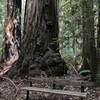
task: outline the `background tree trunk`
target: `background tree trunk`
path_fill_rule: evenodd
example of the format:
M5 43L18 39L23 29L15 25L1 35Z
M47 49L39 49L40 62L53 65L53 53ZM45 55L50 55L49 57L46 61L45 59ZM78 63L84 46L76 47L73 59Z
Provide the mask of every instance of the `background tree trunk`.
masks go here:
M98 0L98 28L97 41L97 47L99 50L100 52L100 0Z
M24 25L23 39L22 44L22 57L20 60L19 66L21 67L20 71L21 75L23 73L28 73L28 70L31 74L31 71L33 76L34 75L36 74L34 73L37 69L38 71L42 70L46 72L50 75L62 75L64 71L63 72L64 66L64 62L61 57L58 49L59 47L58 43L57 43L59 31L58 22L57 1L58 0L26 0L25 20ZM36 72L39 73L41 72Z
M97 66L97 79L98 83L97 81L98 85L100 85L100 0L98 0L98 27L97 40L97 63L98 61Z
M90 69L92 73L92 80L95 80L97 71L97 67L96 52L95 43L94 28L94 19L93 4L93 0L88 0L86 1L82 0L82 15L83 15L82 19L83 23L82 22L83 30L83 68L88 69Z

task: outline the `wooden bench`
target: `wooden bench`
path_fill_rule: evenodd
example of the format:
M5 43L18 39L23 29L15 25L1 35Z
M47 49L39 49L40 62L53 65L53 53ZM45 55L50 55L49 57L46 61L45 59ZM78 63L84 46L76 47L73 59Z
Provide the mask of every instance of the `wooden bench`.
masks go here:
M87 99L87 94L88 96L87 92L84 91L85 87L89 86L93 86L93 83L92 82L88 82L88 84L85 80L84 82L82 81L80 81L76 82L78 81L73 82L75 81L70 81L66 79L60 79L56 78L58 79L52 78L31 78L30 80L29 78L30 86L28 87L22 87L21 90L27 91L27 93L26 100L29 100L29 91L39 92L46 93L57 94L62 95L66 95L71 96L80 97L81 100L85 99L83 98ZM68 85L71 84L73 86L74 85L79 87L80 85L80 90L81 88L80 92L73 91L59 90L55 88L55 85ZM37 82L41 83L42 82L52 84L52 86L54 86L50 88L52 89L44 88L32 87L32 83L34 82L39 83ZM55 83L53 84L51 83Z
M66 95L71 96L80 97L81 99L86 98L87 98L87 93L78 92L74 92L61 90L52 89L44 88L30 87L22 87L21 90L31 91L38 92L48 93L62 95ZM27 97L26 100L29 100L29 97Z

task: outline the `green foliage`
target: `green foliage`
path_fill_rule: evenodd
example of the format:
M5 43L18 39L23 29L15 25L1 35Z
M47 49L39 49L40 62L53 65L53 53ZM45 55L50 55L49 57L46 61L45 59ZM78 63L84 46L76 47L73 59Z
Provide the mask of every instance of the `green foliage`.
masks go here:
M5 18L4 20L5 16L6 12L5 14L6 10L5 7L6 9L6 0L0 0L0 56L2 52L2 48L4 48L2 46L3 42L3 38L4 34L3 36L4 32L4 22Z
M62 56L65 60L66 62L70 59L68 58L73 58L75 56L80 55L82 47L82 39L81 24L81 15L80 0L60 0L59 3L59 20L60 32L59 37L60 47L60 51Z

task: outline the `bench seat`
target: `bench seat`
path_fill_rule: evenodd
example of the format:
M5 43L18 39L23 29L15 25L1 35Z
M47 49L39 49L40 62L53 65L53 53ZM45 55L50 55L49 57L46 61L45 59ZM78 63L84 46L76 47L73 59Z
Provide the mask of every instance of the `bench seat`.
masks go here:
M31 91L38 92L49 93L53 94L66 95L73 96L86 98L87 97L87 93L83 92L85 93L80 92L68 91L64 90L60 90L52 89L44 88L30 87L21 87L21 90Z

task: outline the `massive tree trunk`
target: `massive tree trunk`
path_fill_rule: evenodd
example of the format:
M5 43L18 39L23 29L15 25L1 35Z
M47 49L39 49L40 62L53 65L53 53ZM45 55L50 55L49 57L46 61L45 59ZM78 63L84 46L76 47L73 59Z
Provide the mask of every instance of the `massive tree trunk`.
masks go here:
M62 59L61 58L58 48L59 47L57 42L58 38L59 31L58 22L57 1L58 0L26 0L26 4L25 17L23 37L22 48L22 58L20 59L20 63L19 65L21 68L20 72L21 74L24 73L32 72L33 76L35 74L34 71L39 70L37 71L41 70L47 72L47 74L52 75L62 75L63 73L64 63ZM39 73L38 71L37 73Z
M1 63L3 64L1 65L3 69L1 70L0 75L2 75L6 73L13 65L18 59L19 57L19 51L21 50L19 50L21 38L21 27L20 29L21 25L21 15L20 17L21 11L21 0L7 0L7 17L5 21L5 27L4 25L5 33L5 51L4 53L5 57L3 59L5 60Z
M95 44L94 29L94 19L93 4L93 0L89 0L85 1L87 0L82 0L82 15L83 15L82 19L83 23L82 22L83 28L83 66L85 69L88 68L91 70L92 74L92 80L95 80L97 71L97 67L96 52Z

